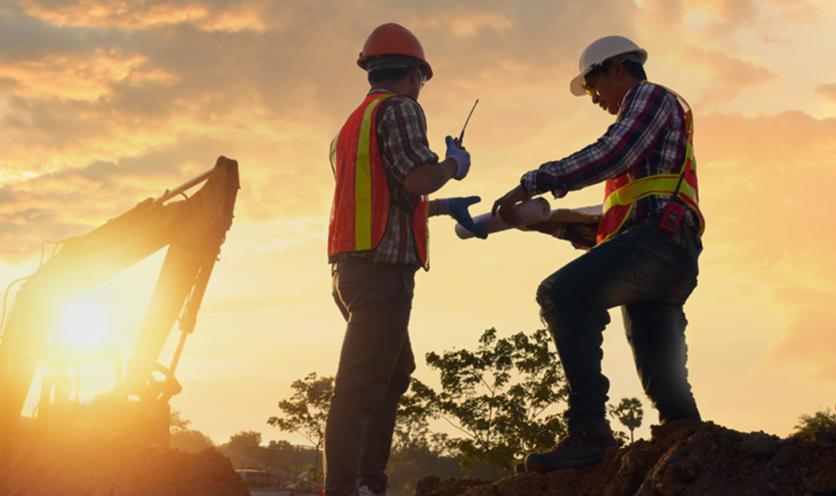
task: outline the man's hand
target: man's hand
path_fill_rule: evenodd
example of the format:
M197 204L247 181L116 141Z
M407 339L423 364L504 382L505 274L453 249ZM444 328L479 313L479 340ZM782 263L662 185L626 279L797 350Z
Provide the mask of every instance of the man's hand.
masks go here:
M517 225L519 221L514 209L520 202L530 199L531 195L526 192L522 185L516 187L494 202L491 212L495 216L498 214L506 223L513 225Z
M565 230L559 238L569 240L574 248L584 250L588 250L596 245L596 237L598 226L598 224L589 224L573 223L571 224L567 224Z
M488 235L484 230L476 225L471 216L468 210L469 206L482 201L479 196L446 198L435 200L436 206L436 214L443 215L449 215L465 228L477 237L481 239L486 239Z
M465 149L458 140L450 136L446 136L445 140L447 148L446 154L446 158L456 161L457 167L456 173L453 177L457 180L462 180L467 176L470 167L471 161L469 152Z
M560 238L562 238L561 234L565 232L566 225L565 223L547 220L537 223L519 227L517 228L523 231L537 232Z
M595 246L598 224L584 223L567 223L547 220L542 222L518 228L524 231L534 231L550 235L570 242L575 249L588 250Z

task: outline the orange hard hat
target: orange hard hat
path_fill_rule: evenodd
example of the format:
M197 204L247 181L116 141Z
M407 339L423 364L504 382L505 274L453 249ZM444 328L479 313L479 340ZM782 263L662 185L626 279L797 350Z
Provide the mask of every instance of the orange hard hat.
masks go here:
M433 73L429 64L426 60L423 48L420 42L414 34L404 27L395 23L387 23L376 27L368 37L359 55L357 63L362 69L367 70L370 59L383 56L400 56L418 60L423 67L428 80L432 78Z

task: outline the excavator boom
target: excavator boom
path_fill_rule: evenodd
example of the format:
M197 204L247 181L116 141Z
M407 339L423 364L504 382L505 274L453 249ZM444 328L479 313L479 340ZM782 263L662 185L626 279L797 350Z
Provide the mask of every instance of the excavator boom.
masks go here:
M113 395L123 398L136 397L144 404L162 404L168 413L168 400L181 389L173 376L187 335L194 330L197 314L210 276L231 223L239 183L237 162L220 156L214 168L155 199L150 198L87 234L65 240L59 251L26 280L17 294L0 340L0 445L14 440L22 410L38 366L43 363L47 340L61 306L73 297L95 286L165 247L169 247L147 312L125 374ZM158 364L159 356L179 317L181 338L174 358L168 368ZM202 183L202 187L189 198L186 191ZM154 380L154 371L165 374L166 381ZM175 201L181 194L185 199Z

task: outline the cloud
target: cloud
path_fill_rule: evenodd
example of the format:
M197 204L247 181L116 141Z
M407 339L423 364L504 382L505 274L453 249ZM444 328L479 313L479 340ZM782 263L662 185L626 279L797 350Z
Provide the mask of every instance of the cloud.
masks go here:
M640 28L640 43L650 51L649 64L652 71L659 67L674 80L680 79L683 74L687 74L687 85L700 96L692 98L692 103L702 107L718 108L732 101L744 92L754 87L777 80L777 74L767 69L755 55L747 52L735 39L743 30L759 28L759 11L754 3L749 1L703 0L695 2L651 0L641 3L641 8L636 11L636 23Z
M688 46L686 50L686 60L704 68L712 73L713 83L703 94L700 104L705 105L726 102L736 97L743 92L757 85L768 83L777 79L776 74L755 61L733 56L718 50L708 50L694 46Z
M819 84L815 89L816 93L825 98L829 100L836 101L836 84L832 83Z
M833 323L836 319L836 313L830 304L833 294L825 295L820 294L818 299L811 301L811 305L803 311L802 315L792 323L785 336L769 354L767 364L785 367L796 367L806 371L808 376L821 381L836 382L836 361L833 356L833 351L836 347L836 335L833 331Z
M722 241L726 252L714 260L721 265L710 268L718 277L733 274L757 283L770 293L780 311L788 314L790 323L763 361L765 367L788 366L804 370L808 380L835 381L836 362L831 351L836 345L836 336L832 333L834 317L831 302L836 300L836 282L829 276L836 272L836 240L832 230L830 185L836 182L836 170L832 166L836 143L836 119L819 119L795 110L771 116L752 116L712 114L696 118L696 149L701 185L701 202L707 217L706 250L710 252L715 241Z
M155 26L177 24L191 24L208 31L222 31L263 30L264 26L256 6L257 2L211 2L194 0L184 1L117 1L83 0L56 2L52 1L22 0L19 5L31 16L58 26L67 26L131 30L144 29Z

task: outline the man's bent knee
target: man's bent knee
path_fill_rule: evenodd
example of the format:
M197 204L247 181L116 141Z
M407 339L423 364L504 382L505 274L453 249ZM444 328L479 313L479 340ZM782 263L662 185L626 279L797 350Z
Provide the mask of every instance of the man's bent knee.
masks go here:
M554 277L553 276L542 281L537 290L536 296L536 300L540 308L541 318L545 320L547 314L548 314L555 308L554 281Z
M540 307L540 313L541 319L545 325L552 327L556 319L561 319L567 315L576 312L580 303L579 296L572 288L567 286L565 278L556 277L561 273L556 273L543 281L539 286L537 292L536 299Z

